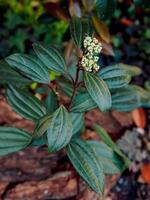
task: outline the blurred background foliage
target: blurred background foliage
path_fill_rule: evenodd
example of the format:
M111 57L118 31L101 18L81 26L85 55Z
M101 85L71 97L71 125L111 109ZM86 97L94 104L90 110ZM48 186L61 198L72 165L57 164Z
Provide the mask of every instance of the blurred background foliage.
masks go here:
M48 22L44 21L44 22L39 20L39 18L45 11L44 7L43 6L40 2L41 1L31 0L20 0L22 1L14 0L0 0L0 12L1 18L0 16L1 21L0 32L0 44L1 42L0 51L0 58L2 58L6 56L11 53L18 52L28 52L31 48L33 42L38 41L43 41L44 43L55 44L61 44L63 35L66 30L68 26L68 24L62 20L58 20L57 18L51 18Z

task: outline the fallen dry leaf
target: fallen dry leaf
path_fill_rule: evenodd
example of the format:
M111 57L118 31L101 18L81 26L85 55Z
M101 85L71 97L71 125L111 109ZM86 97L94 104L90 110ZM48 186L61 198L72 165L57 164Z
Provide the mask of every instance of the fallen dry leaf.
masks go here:
M143 108L139 108L132 111L132 117L134 122L137 127L141 128L145 128L146 126L146 114L144 109Z
M124 18L120 20L121 23L126 26L130 26L134 24L134 22L133 21L129 19Z
M141 168L141 173L142 177L146 183L150 184L150 164L143 164Z

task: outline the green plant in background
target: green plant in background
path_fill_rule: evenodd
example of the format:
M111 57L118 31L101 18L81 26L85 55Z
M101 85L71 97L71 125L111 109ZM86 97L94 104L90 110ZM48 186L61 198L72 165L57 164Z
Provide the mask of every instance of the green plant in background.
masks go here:
M112 41L113 45L117 48L116 51L115 59L122 59L125 53L127 55L126 60L126 62L130 62L130 64L132 60L138 61L139 60L146 62L149 62L150 58L149 54L149 50L150 30L149 31L150 22L149 17L150 5L148 0L134 0L128 3L121 0L117 5L117 9L116 9L114 14L115 20L109 22L113 28L114 22L114 21L117 23L116 28L120 26L121 27L123 28L123 31L118 30L112 31L113 33ZM125 7L126 9L126 13L122 12ZM126 44L126 40L128 40L129 41L128 46ZM138 58L137 60L137 56L138 54Z
M105 131L98 125L94 123L93 128L103 141L83 140L81 136L85 128L85 123L84 116L86 112L94 108L98 108L101 112L105 112L114 109L122 111L128 111L141 106L149 106L149 96L148 92L138 86L129 84L132 78L142 72L139 68L119 63L103 68L101 66L100 54L104 47L104 44L100 42L99 37L97 40L94 28L98 31L97 18L92 16L87 18L81 18L73 16L70 21L70 28L71 36L76 48L77 61L75 66L67 66L67 61L56 47L51 46L39 43L34 43L33 46L34 53L30 54L15 53L5 58L5 61L1 61L0 66L2 66L0 74L2 74L0 80L3 84L8 85L6 95L9 103L15 111L25 118L35 123L35 130L31 133L15 128L6 126L0 127L0 157L31 146L42 146L47 148L50 153L54 153L63 149L76 170L91 188L98 193L103 193L105 178L105 174L112 174L121 172L131 164L128 158L123 154ZM95 1L96 11L103 11L95 17L106 18L110 8L114 10L113 5L115 6L115 1L99 1ZM45 99L38 99L28 91L28 85L33 82L36 82L46 90L47 95ZM50 80L49 74L50 70L60 75L54 81ZM104 39L109 41L109 37L104 37L107 35L101 34ZM87 1L83 1L87 13ZM106 30L105 24L101 23L102 27ZM63 100L63 96L67 96L67 100ZM37 90L37 93L41 91Z
M0 10L2 10L1 14L3 19L3 22L1 26L0 37L1 44L0 53L1 57L3 57L7 55L11 52L17 52L15 51L24 52L29 52L31 44L36 41L42 40L45 43L53 43L59 45L62 43L63 34L65 33L68 27L68 23L61 20L57 21L59 20L55 19L52 16L50 21L46 23L42 21L38 20L39 18L45 11L40 1L36 0L28 0L18 1L14 0L10 1L5 1L1 0L0 3Z

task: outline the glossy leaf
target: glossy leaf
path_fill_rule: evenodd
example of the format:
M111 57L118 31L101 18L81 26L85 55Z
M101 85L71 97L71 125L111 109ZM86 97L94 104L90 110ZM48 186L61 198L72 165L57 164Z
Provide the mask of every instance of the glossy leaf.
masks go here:
M132 85L129 87L131 87L133 91L134 91L138 94L139 100L142 106L143 103L148 101L150 97L149 91L147 91L143 88L137 85Z
M146 90L150 91L150 80L146 80L144 83L144 86Z
M124 112L133 110L134 109L141 106L141 103L140 96L136 90L131 87L126 87L128 88L124 88L117 90L117 92L113 94L112 95L112 109L114 109L120 111L124 111Z
M40 60L44 63L47 68L58 73L64 74L67 73L67 67L64 59L62 55L58 49L54 47L51 47L47 45L45 45L38 43L34 43L33 46L33 48L36 54Z
M123 159L124 164L125 168L130 166L131 162L130 161L121 151L113 141L111 138L104 129L100 126L96 124L95 123L94 128L95 130L98 135L99 135L106 145L107 145L119 156Z
M123 87L127 85L130 81L131 80L131 76L129 75L128 70L124 68L119 66L120 65L115 65L111 66L104 68L101 70L100 69L99 75L107 84L110 89Z
M59 80L58 85L60 88L61 92L63 92L66 96L71 97L73 91L73 87L71 83L69 82L64 81L60 81Z
M84 82L88 92L101 111L105 111L111 108L111 95L108 88L106 84L101 78L94 74L87 72L85 72L84 75Z
M36 123L36 127L34 131L34 136L35 138L39 138L44 135L47 131L49 127L49 125L51 121L52 115L49 115L45 116L38 120L37 125Z
M68 69L70 76L73 78L74 82L76 78L77 66L76 65L73 65L69 67ZM79 74L78 81L80 81L78 82L83 81L83 74L81 71ZM71 79L70 80L71 82Z
M35 147L37 146L38 147L45 145L47 145L47 138L46 134L42 135L41 137L37 138L33 138L32 143L29 145Z
M96 7L97 15L98 15L100 19L105 19L110 18L113 14L115 10L116 6L116 0L96 0Z
M73 87L71 82L68 82L64 80L59 81L61 80L59 80L58 84L60 88L60 91L64 93L67 97L71 97L73 91ZM82 92L85 92L85 88L81 87L79 87L76 94L78 94Z
M93 140L87 142L94 148L92 149L94 149L97 156L97 159L102 163L104 171L107 174L112 174L121 173L124 169L124 164L121 158L118 156L117 155L111 148L104 143L99 141L91 141Z
M25 148L25 147L29 145L32 139L32 136L26 132L22 130L12 127L0 127L0 156L2 156L6 155L10 153L16 152L20 150Z
M80 48L81 48L82 44L83 40L82 42L82 30L83 32L82 27L81 18L75 17L73 17L70 22L70 30L71 36L76 45Z
M71 109L72 112L80 113L85 112L89 110L91 110L95 108L97 108L97 104L96 104L88 93L79 93L79 94L75 96Z
M49 125L47 132L48 142L48 148L50 152L58 151L59 150L66 146L70 141L71 138L73 134L72 131L72 125L70 117L68 112L65 108L64 106L60 106L53 114L51 119Z
M96 132L101 138L110 148L114 149L116 145L115 144L105 130L100 126L96 124L95 123L94 128Z
M67 154L72 164L79 174L87 183L94 191L98 193L102 193L103 192L104 182L104 176L103 167L101 163L97 160L97 157L94 150L93 149L90 144L87 143L87 142L80 139L75 139L71 141L71 142L67 147Z
M6 62L2 61L0 61L0 83L3 84L10 84L20 86L26 85L31 83L32 82L28 79L22 76L17 72L10 67Z
M48 84L50 82L49 75L47 69L44 65L38 58L31 56L23 54L14 54L9 56L5 59L8 64L15 69L19 70L21 72L26 76L32 80L37 82L42 83Z
M72 17L71 21L70 22L70 30L71 36L74 42L77 46L77 47L81 48L82 46L83 41L86 35L92 35L93 30L92 29L90 22L86 19L81 18L77 17Z
M39 100L31 94L28 94L30 93L24 91L17 88L15 88L11 86L7 91L7 97L9 104L13 107L14 111L15 111L23 117L29 120L33 120L35 121L37 120L46 114L46 110L45 108Z
M128 75L129 73L131 77L140 75L142 72L142 70L138 67L133 65L129 65L121 63L117 64L128 72Z
M82 38L82 42L87 35L89 36L92 36L94 32L92 24L90 20L91 19L86 18L82 18L82 30L83 28L82 36L83 40Z
M132 86L133 90L135 90L137 93L139 98L140 106L138 107L144 107L149 108L150 106L150 96L149 91L146 90L139 86L135 85Z
M44 104L46 108L47 114L52 113L58 108L57 96L56 95L53 91L50 91L47 96L44 102Z
M74 135L80 131L81 131L81 130L84 126L84 117L83 113L74 113L72 112L70 113L72 125L72 131L73 135Z

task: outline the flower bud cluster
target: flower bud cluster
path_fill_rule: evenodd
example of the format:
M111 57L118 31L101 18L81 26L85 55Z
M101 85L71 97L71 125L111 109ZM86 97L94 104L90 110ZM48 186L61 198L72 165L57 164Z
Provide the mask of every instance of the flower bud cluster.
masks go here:
M81 63L82 67L87 71L91 72L93 71L97 72L98 71L100 67L97 63L99 59L100 58L96 55L99 54L101 52L102 48L102 46L96 38L93 38L89 36L88 36L84 39L84 43L85 53L82 58Z

